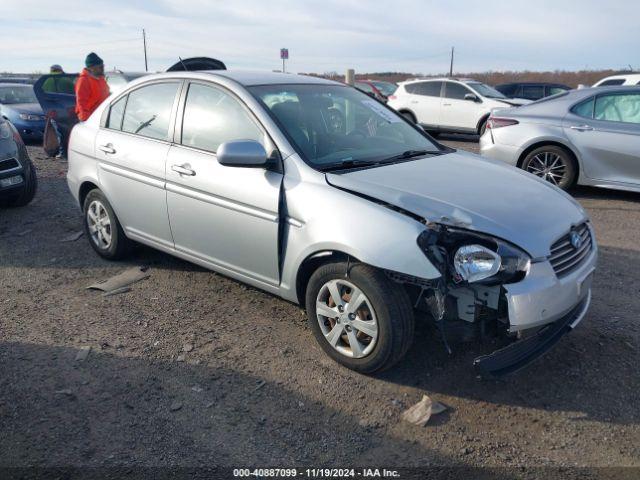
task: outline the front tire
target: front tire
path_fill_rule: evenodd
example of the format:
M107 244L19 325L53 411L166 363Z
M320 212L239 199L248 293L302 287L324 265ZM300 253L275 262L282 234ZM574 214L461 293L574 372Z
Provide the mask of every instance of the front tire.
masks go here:
M522 161L521 168L555 185L566 191L574 185L577 175L577 167L575 162L571 155L563 148L553 145L546 145L533 150Z
M83 208L84 215L83 220L84 233L89 240L90 245L102 257L109 260L117 260L123 258L129 253L131 246L131 242L126 236L110 204L103 193L99 189L94 189L88 193L84 201Z
M322 265L313 274L308 283L306 294L306 306L310 328L324 352L334 360L350 369L363 373L371 373L391 367L405 355L413 340L415 323L411 303L405 290L385 276L383 272L367 265L340 262Z

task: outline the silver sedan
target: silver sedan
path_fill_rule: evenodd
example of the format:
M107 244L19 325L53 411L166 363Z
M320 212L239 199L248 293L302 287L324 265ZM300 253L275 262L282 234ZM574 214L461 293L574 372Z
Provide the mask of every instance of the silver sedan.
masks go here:
M493 112L485 134L481 137L480 146L482 155L506 162L540 177L565 190L577 184L640 192L640 87L608 87L577 90L550 97L526 106Z
M591 280L598 252L589 219L582 208L565 193L521 171L440 145L423 131L381 103L346 85L310 77L272 73L218 71L166 73L137 79L104 102L87 121L75 126L70 137L68 184L83 213L85 234L94 250L103 257L114 261L126 255L135 240L305 306L310 328L323 350L341 364L361 372L374 372L396 363L412 344L416 310L424 312L447 349L458 337L497 336L515 340L525 332L537 333L476 361L478 370L487 375L499 375L519 369L542 354L581 321L589 305ZM234 305L243 299L228 299Z

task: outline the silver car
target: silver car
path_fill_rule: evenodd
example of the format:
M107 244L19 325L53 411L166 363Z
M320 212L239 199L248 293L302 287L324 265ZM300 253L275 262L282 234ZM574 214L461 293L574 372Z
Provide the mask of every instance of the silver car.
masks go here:
M70 140L68 185L83 211L85 233L96 252L109 260L123 257L135 240L305 306L313 334L328 356L348 367L367 374L390 366L403 356L412 343L416 313L432 322L446 349L458 338L494 335L521 340L477 360L477 367L485 376L513 372L542 354L583 318L590 301L590 285L598 254L593 232L584 210L565 193L522 171L438 144L420 129L384 105L349 86L313 77L271 73L219 71L167 73L143 77L107 99L87 121L74 127Z
M480 146L483 155L517 166L566 190L576 183L585 185L640 192L640 87L603 87L577 90L561 94L515 109L495 111L489 120L486 133L481 137Z

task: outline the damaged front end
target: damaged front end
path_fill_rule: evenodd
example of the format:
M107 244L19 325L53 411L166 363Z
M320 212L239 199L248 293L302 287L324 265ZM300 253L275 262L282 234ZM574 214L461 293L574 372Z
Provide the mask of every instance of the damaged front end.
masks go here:
M531 266L531 257L518 247L503 240L458 227L426 222L427 227L417 240L422 251L441 274L438 279L424 280L393 272L388 273L393 280L405 284L413 294L416 309L428 312L435 323L446 349L451 353L450 340L468 341L493 337L509 338L517 341L498 351L477 358L473 363L483 377L498 377L518 370L543 354L565 333L568 315L523 340L521 328L513 328L510 322L507 287L524 279ZM573 314L582 309L582 303L574 308Z

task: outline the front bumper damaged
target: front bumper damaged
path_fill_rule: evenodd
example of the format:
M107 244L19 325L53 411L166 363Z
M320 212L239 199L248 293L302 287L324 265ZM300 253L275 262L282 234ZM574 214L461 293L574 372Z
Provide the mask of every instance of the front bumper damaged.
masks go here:
M550 349L567 333L577 326L587 312L591 298L591 292L589 289L582 300L566 315L552 323L545 326L533 335L512 344L491 354L475 358L474 365L480 375L485 378L496 378L516 372L543 355Z

